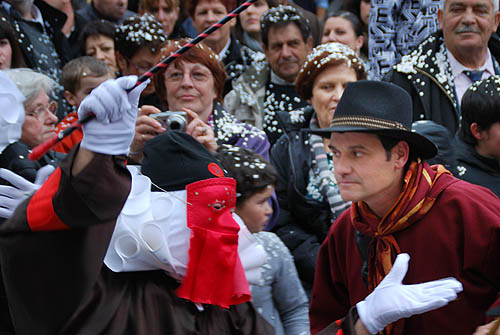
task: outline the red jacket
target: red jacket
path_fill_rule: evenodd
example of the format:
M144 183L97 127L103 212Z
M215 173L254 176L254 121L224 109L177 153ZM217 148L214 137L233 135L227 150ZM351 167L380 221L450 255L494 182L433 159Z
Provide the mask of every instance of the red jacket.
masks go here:
M402 252L410 254L411 258L408 272L404 280L404 284L413 284L448 277L454 277L462 283L464 290L455 301L440 309L406 319L404 335L423 334L472 334L476 327L486 322L485 312L495 301L500 290L500 200L488 189L465 182L445 174L439 179L439 183L447 183L441 189L436 202L424 218L405 229L394 234ZM351 223L350 211L345 211L332 226L319 252L310 311L311 330L313 334L317 332L348 313L349 308L365 298L369 293L361 275L362 261L355 238L355 230Z

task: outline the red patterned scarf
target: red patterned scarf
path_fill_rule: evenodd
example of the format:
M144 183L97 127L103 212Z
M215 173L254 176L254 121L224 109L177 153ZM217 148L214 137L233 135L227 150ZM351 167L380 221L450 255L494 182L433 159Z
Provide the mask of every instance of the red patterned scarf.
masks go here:
M351 206L351 220L354 227L363 234L373 238L368 255L368 286L370 293L378 285L391 269L396 255L400 253L400 248L393 235L397 231L403 230L424 216L432 207L437 199L430 193L440 176L451 173L441 165L431 166L420 161L412 162L404 178L404 185L401 193L391 208L383 218L379 219L364 201L355 203ZM385 330L386 334L401 334L403 323L399 322L393 325L389 325Z

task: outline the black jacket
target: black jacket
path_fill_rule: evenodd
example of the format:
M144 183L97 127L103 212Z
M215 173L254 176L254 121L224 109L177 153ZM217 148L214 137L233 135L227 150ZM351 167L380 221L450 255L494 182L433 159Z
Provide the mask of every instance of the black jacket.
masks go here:
M422 120L431 120L446 127L453 136L459 128L459 116L458 105L455 89L444 46L444 41L441 29L430 36L408 55L403 56L401 62L394 66L393 70L387 74L384 80L394 83L406 90L412 98L413 104L413 121ZM500 37L493 33L488 45L494 61L496 75L499 74L498 65L500 58Z
M488 188L500 198L500 162L494 159L485 157L479 154L472 145L466 143L457 136L455 138L455 147L458 164L457 168L458 172L457 177L468 182Z
M62 65L71 60L74 54L66 37L61 30L67 18L66 14L49 5L44 0L35 0L34 3L39 9L45 22L45 27L47 32L54 44L55 49L61 60ZM2 6L1 8L1 13L10 18L12 25L16 31L20 47L27 67L34 68L37 60L32 58L32 52L30 52L30 40L27 38L22 38L24 32L20 29L18 24L16 24L16 19L11 16L6 12Z
M232 90L232 81L238 78L247 68L251 64L255 57L256 52L249 48L241 45L239 41L235 38L234 34L231 34L231 41L229 46L225 53L225 55L222 60L227 76L223 92L223 97Z
M49 164L56 167L59 163L66 155L52 151L48 152L37 161L32 161L27 157L31 151L27 145L21 142L14 142L5 148L0 155L0 168L6 168L19 175L31 182L35 182L37 171L42 167Z
M309 179L309 173L313 157L309 140L309 133L300 130L309 124L314 111L311 107L305 107L304 112L304 121L299 124L290 122L290 118L285 120L287 131L273 146L271 152L271 161L278 173L278 179L276 190L280 211L277 221L273 229L291 251L300 277L306 291L310 297L314 277L315 265L320 246L326 236L332 221L329 203L326 199L322 202L306 198L306 189Z

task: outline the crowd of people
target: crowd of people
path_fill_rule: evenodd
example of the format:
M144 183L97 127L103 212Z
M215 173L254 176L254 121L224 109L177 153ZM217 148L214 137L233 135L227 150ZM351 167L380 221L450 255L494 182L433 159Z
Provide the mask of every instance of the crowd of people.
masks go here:
M495 0L256 0L250 7L193 46L190 41L244 2L239 0L64 0L0 0L0 334L293 334L485 334L500 335L500 264L495 263L500 252L500 73L499 1ZM190 49L138 86L137 78L182 47ZM40 159L30 160L30 152L57 135L61 138ZM65 131L89 115L93 118L63 138Z

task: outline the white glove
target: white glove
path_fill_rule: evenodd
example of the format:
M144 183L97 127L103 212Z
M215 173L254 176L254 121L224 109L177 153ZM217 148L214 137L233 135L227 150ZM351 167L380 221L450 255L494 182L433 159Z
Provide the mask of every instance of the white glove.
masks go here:
M445 306L448 302L456 299L458 293L463 290L461 283L454 278L449 278L411 285L403 285L402 281L406 274L408 269L408 264L410 256L404 253L398 255L391 270L370 295L356 305L359 317L367 329L372 335L384 329L387 325L396 321L402 318L406 318L416 314L419 314Z
M37 190L38 190L48 177L55 169L52 165L46 165L37 171L35 183L32 183L8 169L0 168L0 177L15 186L0 185L0 218L10 219L18 205Z
M80 121L90 113L95 114L96 118L84 124L82 128L84 135L83 139L81 143L81 147L94 152L111 155L128 154L130 145L134 136L135 128L135 123L137 116L139 99L142 91L148 84L150 80L144 82L128 93L126 91L134 86L137 80L137 76L126 76L115 80L111 79L106 81L93 90L81 103L78 112Z

